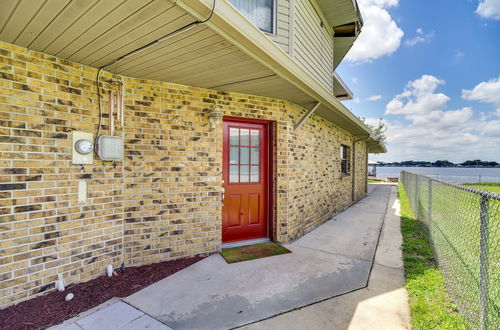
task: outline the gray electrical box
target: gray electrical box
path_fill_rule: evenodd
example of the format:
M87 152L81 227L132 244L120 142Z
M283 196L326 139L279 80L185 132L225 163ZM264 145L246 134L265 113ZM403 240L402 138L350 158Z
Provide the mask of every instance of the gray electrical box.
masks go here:
M107 161L119 161L123 160L124 150L124 145L122 137L110 136L100 136L98 140L98 155L102 160Z

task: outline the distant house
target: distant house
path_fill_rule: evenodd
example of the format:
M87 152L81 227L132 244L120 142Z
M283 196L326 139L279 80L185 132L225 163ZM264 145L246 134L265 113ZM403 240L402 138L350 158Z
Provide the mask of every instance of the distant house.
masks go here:
M233 0L25 1L8 0L0 2L0 38L1 86L0 91L1 203L0 306L10 305L52 288L60 273L68 283L88 280L104 272L106 265L136 265L183 257L219 252L224 244L250 240L288 242L301 236L366 194L368 152L385 152L385 146L372 137L370 130L338 100L353 98L351 92L334 71L361 32L362 20L355 0Z

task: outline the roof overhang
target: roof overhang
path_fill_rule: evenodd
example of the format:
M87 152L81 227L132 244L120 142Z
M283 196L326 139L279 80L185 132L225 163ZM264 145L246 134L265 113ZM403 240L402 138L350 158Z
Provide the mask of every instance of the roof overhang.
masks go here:
M370 129L358 118L353 114L329 91L315 79L270 39L250 22L237 10L225 0L217 3L216 9L212 18L206 24L244 52L267 67L278 76L308 95L311 99L309 103L311 107L316 102L320 102L321 106L314 112L356 136L362 136L371 133ZM212 4L212 0L178 0L177 4L193 15L199 18L205 17L209 12ZM305 104L298 102L297 103L305 106Z
M354 97L352 92L345 83L335 71L333 74L333 93L338 100L350 100Z
M345 56L352 46L361 31L363 24L362 17L356 0L338 0L334 1L330 0L316 0L328 24L333 28L334 34L334 70Z
M356 136L366 136L371 130L354 115L328 90L315 79L285 52L248 20L227 1L217 1L214 13L208 21L153 45L119 62L109 66L104 70L127 76L164 81L205 88L257 95L289 100L306 108L310 108L318 102L322 103L315 113ZM34 2L25 0L17 3L8 1L0 3L0 26L4 26L0 34L0 40L94 67L100 67L160 38L196 20L205 20L210 14L214 0L194 0L160 1L134 0L124 4L119 1L102 0L98 1L58 1Z
M356 0L316 0L326 19L328 24L333 27L345 25L355 22L359 22L361 26L363 23L357 2Z
M387 149L385 143L378 140L375 137L371 136L370 137L367 141L368 152L371 153L379 154L380 153L386 153L387 151Z

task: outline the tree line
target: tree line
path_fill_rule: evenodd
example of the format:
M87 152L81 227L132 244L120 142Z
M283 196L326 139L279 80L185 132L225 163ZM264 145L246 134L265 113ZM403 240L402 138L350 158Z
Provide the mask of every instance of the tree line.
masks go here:
M460 163L454 163L447 160L438 160L434 162L424 161L418 161L408 160L410 161L392 162L377 162L378 166L383 166L406 167L499 167L500 164L494 161L470 160Z

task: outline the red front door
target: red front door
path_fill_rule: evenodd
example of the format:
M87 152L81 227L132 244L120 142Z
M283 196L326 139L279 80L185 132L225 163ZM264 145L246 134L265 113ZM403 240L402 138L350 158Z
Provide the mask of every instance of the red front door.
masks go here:
M268 237L268 199L268 128L267 124L224 121L223 128L223 187L225 191L224 198L222 232L222 241L227 242Z

